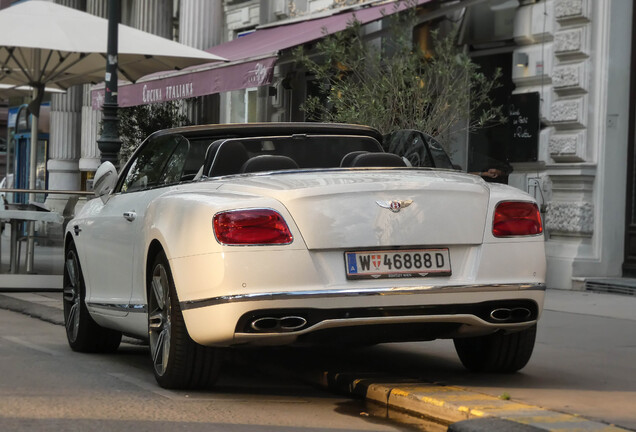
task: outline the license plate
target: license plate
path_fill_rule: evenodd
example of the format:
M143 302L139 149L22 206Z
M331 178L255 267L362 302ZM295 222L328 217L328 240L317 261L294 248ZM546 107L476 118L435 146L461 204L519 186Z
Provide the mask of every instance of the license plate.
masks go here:
M379 278L393 278L439 276L448 276L452 275L449 251L446 247L437 249L393 250L345 252L346 275L348 279Z

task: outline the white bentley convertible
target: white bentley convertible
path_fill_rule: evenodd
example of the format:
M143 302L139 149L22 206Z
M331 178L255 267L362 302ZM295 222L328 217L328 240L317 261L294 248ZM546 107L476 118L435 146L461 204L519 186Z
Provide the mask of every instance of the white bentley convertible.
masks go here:
M546 263L540 211L532 197L512 187L484 182L480 177L456 171L438 144L425 135L416 168L397 155L383 151L382 137L375 129L350 125L288 123L200 126L160 131L147 138L118 175L110 162L100 166L93 181L96 195L67 226L65 240L64 314L70 348L86 352L114 351L124 334L148 340L157 383L166 388L204 387L213 384L219 373L219 351L222 347L299 344L367 344L452 338L462 364L474 371L513 372L525 366L533 350L537 322L543 306Z

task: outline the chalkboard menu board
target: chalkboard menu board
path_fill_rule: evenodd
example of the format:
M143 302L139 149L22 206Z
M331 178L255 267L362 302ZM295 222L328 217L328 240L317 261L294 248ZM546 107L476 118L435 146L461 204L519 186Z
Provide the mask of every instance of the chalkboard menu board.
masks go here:
M540 126L540 96L539 92L533 92L531 93L516 94L511 95L508 107L508 122L510 133L510 144L508 148L508 156L510 162L530 162L537 161Z

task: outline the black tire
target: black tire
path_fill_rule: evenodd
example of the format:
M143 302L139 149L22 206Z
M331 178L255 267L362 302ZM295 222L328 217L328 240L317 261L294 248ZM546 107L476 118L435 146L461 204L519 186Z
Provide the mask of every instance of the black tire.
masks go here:
M532 354L536 336L536 324L527 329L517 332L507 334L499 332L494 334L479 337L459 338L454 339L455 349L463 365L469 370L475 372L509 373L513 373L525 367Z
M218 349L203 346L193 341L188 334L183 317L169 265L163 250L155 258L147 278L148 298L148 325L150 348L153 370L156 380L161 387L169 389L189 389L210 388L216 381L219 374L221 357Z
M116 331L99 326L90 315L87 309L85 301L86 292L84 280L75 245L71 242L66 249L63 282L63 295L64 319L67 338L69 345L73 351L91 353L101 353L114 352L119 347L122 336L121 332Z

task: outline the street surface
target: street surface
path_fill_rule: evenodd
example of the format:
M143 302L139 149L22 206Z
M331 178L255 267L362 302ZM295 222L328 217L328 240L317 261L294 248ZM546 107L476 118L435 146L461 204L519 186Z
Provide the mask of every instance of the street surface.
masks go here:
M473 374L463 369L456 355L451 341L393 344L364 348L337 347L328 349L276 348L237 352L232 358L233 367L227 368L215 391L193 393L164 391L156 385L149 364L147 347L125 344L115 355L84 355L71 352L67 346L62 327L0 308L0 371L0 430L172 430L177 426L183 430L284 431L355 430L441 430L413 423L412 419L390 415L411 425L405 426L380 420L383 414L369 405L320 390L301 381L300 377L315 379L327 371L332 375L341 372L393 382L402 378L423 382L460 386L470 391L497 396L509 396L511 400L570 414L636 431L636 297L616 295L548 290L544 313L540 320L537 344L530 364L519 373L511 375ZM49 304L61 302L59 292L44 296L26 293L20 296ZM36 312L27 306L22 313Z
M405 344L400 347L377 350L377 360L401 364L400 368L407 373L414 373L418 370L423 379L461 387L495 396L508 395L513 400L557 411L581 415L586 418L636 430L636 321L584 316L570 313L546 311L540 322L537 344L532 358L526 368L514 375L477 375L466 372L457 359L452 343L448 341L436 341L427 346L423 344Z
M445 340L417 343L387 344L356 351L353 363L351 353L344 354L332 350L327 369L357 372L384 373L389 376L411 378L424 382L445 384L495 396L509 396L512 400L560 412L580 415L586 418L636 431L636 297L628 296L548 290L545 309L539 323L536 347L529 364L517 374L508 375L486 374L474 374L465 370L457 358L452 341ZM309 354L307 358L315 358L318 354Z
M572 414L579 414L589 419L613 424L636 431L636 297L613 295L617 303L622 301L631 306L631 316L627 314L620 318L551 310L550 296L556 294L548 292L547 308L539 323L536 347L529 364L519 373L512 375L477 375L466 372L458 362L452 344L447 341L437 341L428 346L424 344L409 344L399 348L383 351L383 358L408 358L408 364L419 363L419 367L426 378L497 396L507 393L513 400ZM591 306L591 313L597 312L600 307ZM565 302L571 293L562 292ZM591 299L604 295L590 294ZM422 360L426 361L426 368L422 369Z
M0 310L0 371L0 430L5 431L199 431L397 431L405 429L365 415L362 402L341 397L291 379L264 376L246 364L240 364L223 377L214 391L200 392L165 391L157 386L153 377L147 347L125 344L114 355L77 354L68 348L62 327L6 310Z

